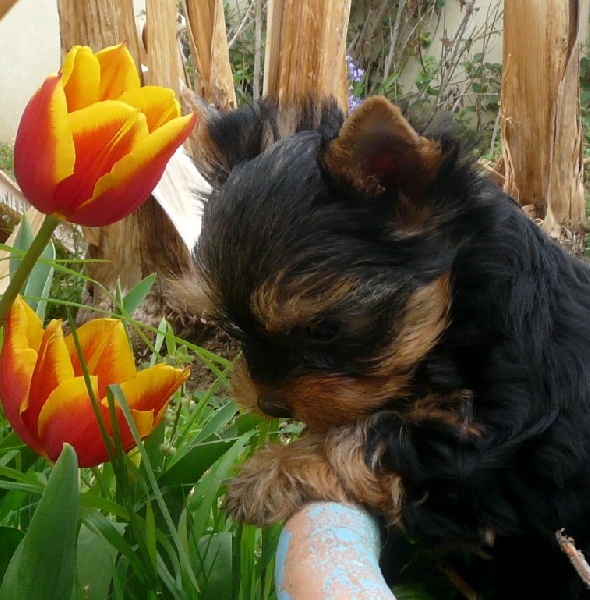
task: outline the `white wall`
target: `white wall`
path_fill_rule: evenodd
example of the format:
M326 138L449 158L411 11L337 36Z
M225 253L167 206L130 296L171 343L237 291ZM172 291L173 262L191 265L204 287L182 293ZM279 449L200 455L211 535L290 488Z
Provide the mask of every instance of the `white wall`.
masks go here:
M48 74L59 70L60 61L59 28L56 0L19 0L0 22L0 99L0 142L12 142L23 110L30 97L37 89Z
M28 100L50 73L59 71L60 64L59 19L57 9L57 0L19 0L0 22L0 100L0 143L11 143L14 139L21 115ZM136 15L145 4L145 0L134 0Z

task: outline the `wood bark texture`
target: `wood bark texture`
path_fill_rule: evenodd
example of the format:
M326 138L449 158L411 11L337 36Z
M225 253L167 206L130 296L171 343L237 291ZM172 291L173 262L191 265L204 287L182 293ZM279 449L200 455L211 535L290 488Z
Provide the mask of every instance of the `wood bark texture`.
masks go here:
M280 105L297 100L330 94L335 97L344 112L348 111L348 92L347 69L345 58L347 31L351 0L269 0L263 95L277 99Z
M222 0L184 0L185 10L188 22L189 43L194 63L194 82L193 89L200 97L210 104L221 110L235 109L237 105L232 72L229 60L229 51L225 18Z
M532 217L541 221L544 228L555 237L559 237L563 225L575 231L583 229L586 221L583 181L583 155L579 97L579 0L505 0L504 27L504 75L502 85L502 128L505 189L521 203Z
M58 0L58 6L62 55L63 57L71 47L78 44L90 46L95 52L107 46L119 44L124 41L132 55L137 66L141 64L140 46L136 30L132 0L103 0L99 2L81 2L77 0Z
M146 0L146 11L147 15L146 36L147 70L145 75L146 83L150 85L157 85L173 89L178 98L180 94L180 77L182 72L184 80L184 72L177 35L178 22L177 17L176 0Z

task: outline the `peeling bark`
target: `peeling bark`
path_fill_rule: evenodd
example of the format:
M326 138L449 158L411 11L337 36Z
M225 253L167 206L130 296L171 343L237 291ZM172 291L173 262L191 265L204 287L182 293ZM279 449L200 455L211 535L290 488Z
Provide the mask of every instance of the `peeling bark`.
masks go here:
M552 236L559 237L562 225L576 231L583 229L586 223L583 178L582 136L579 103L579 0L506 0L504 18L504 75L502 85L502 116L503 158L506 190L516 198L532 217L542 221L543 226Z

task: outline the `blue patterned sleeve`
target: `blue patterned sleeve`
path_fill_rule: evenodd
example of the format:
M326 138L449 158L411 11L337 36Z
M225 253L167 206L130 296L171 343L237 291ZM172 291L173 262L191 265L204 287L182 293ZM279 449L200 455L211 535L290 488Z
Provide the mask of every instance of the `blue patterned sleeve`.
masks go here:
M359 507L328 502L309 504L288 521L280 537L276 560L276 584L278 600L396 600L384 580L378 564L381 547L379 530L373 517Z

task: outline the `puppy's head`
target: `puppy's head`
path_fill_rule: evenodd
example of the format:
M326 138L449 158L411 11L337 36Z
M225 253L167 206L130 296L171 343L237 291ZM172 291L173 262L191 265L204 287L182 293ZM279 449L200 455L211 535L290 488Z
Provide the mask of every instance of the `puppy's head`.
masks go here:
M472 168L461 163L453 136L418 134L391 103L383 98L372 98L359 107L340 127L339 114L327 112L308 129L301 125L271 141L255 132L273 131L272 114L240 120L233 114L234 141L222 116L205 127L204 143L215 160L216 185L205 209L203 231L196 249L197 263L207 296L209 316L242 343L243 357L235 370L234 391L240 401L275 416L293 416L317 431L354 421L410 394L417 365L434 347L448 324L453 249L457 244L449 226L459 210L464 191L457 170ZM249 150L240 160L240 148Z

